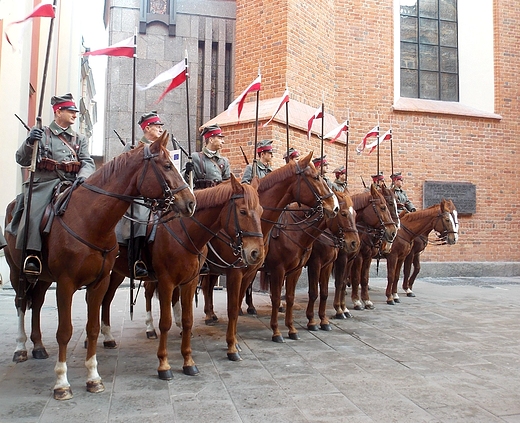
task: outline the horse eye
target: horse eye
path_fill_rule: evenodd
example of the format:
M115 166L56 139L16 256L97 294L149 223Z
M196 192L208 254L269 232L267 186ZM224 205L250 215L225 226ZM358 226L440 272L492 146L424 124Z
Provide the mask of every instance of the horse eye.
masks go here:
M240 212L241 215L245 216L247 215L247 211L243 209L241 209Z

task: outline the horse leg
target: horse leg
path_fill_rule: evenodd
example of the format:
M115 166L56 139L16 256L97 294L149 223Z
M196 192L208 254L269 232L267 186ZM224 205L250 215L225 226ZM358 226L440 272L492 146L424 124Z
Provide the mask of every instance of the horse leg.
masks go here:
M421 269L420 258L420 253L414 255L413 262L413 272L409 279L408 286L409 290L412 291L414 283L416 278L418 275ZM411 294L410 297L414 297L416 295L412 292L412 296Z
M294 325L294 314L293 316L295 297L295 293L296 285L302 272L301 268L296 271L286 276L285 285L286 286L285 293L286 305L285 320L285 324L288 329L288 335L290 339L299 341L300 337L296 328ZM281 301L281 295L280 298Z
M351 290L351 299L355 310L363 310L364 306L360 299L359 294L359 287L361 276L361 269L363 258L360 253L353 261L353 262L350 274Z
M112 271L110 275L110 279L109 286L105 295L102 302L101 319L101 333L104 337L103 344L105 348L113 349L117 348L117 344L114 337L111 333L110 316L110 310L111 304L116 293L117 289L124 280L124 276Z
M316 301L318 297L318 273L316 267L314 263L307 263L308 285L308 302L306 310L307 324L307 329L310 331L317 331L319 327L314 317L314 306Z
M412 263L414 259L414 255L412 251L410 254L406 256L404 263L403 270L403 282L402 287L405 292L409 297L408 293L412 291L411 290L409 282L410 275Z
M148 282L148 281L144 283L145 303L146 316L145 320L146 328L146 333L147 339L156 339L158 338L156 330L154 326L152 308L153 297L156 289L157 283L155 282Z
M256 269L252 272L252 276L249 271L246 276L241 269L228 269L226 276L227 300L228 325L226 333L227 351L227 356L230 361L240 361L242 360L239 353L240 347L238 344L236 335L237 331L238 316L241 302L245 294L245 290L256 273Z
M193 324L193 301L197 287L197 277L187 284L183 285L180 291L180 297L182 312L182 330L181 353L184 359L183 368L183 373L186 375L193 376L199 374L199 371L192 357L191 339ZM179 295L179 287L176 287L174 291L174 297Z
M271 316L270 325L273 333L272 336L272 342L284 343L284 339L280 331L278 323L278 317L279 309L281 301L281 296L282 286L284 281L285 273L284 269L276 267L270 274L270 279L271 305L272 307L271 312Z
M44 303L46 293L51 284L51 282L38 281L32 290L31 297L32 297L31 332L31 339L33 346L32 356L36 359L47 359L49 356L42 342L41 325L41 309Z
M213 293L218 279L218 275L209 274L201 276L201 286L204 298L204 305L205 321L206 325L210 325L214 324L218 322L218 318L215 313L214 310Z
M324 266L320 266L319 278L320 292L320 297L319 308L318 312L320 319L320 329L325 331L329 331L332 329L329 321L326 314L327 301L328 297L328 284L329 280L332 270L332 263Z
M182 330L182 309L180 297L181 289L182 287L178 286L174 288L172 296L172 304L173 316L173 320L176 326ZM195 289L193 293L193 299L195 295L197 287L197 284L195 284Z
M394 274L394 278L392 286L392 295L395 303L400 303L400 299L397 292L398 283L401 269L403 262L404 259L400 256L397 261Z
M247 314L252 315L257 315L257 311L253 303L253 283L251 283L246 290L245 296L245 300L248 307L247 308ZM264 272L260 272L261 277Z
M161 275L157 288L159 296L160 309L159 330L160 328L159 344L157 354L159 360L158 373L159 380L170 380L174 378L168 360L168 349L167 351L168 333L172 324L172 308L171 304L173 291L174 288L173 283L167 275ZM189 329L187 335L191 337L191 329Z
M387 256L387 285L385 293L386 297L386 301L388 305L394 305L396 302L393 296L393 290L395 275L396 264L397 258L391 254Z
M361 279L360 277L361 285L361 299L364 303L365 309L372 310L375 308L373 303L370 299L369 294L369 279L370 267L372 259L371 257L366 257L363 261L361 269Z

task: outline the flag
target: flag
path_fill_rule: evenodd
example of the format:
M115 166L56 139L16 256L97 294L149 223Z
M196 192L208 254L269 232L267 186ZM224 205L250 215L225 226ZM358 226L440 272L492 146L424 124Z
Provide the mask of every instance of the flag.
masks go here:
M380 135L379 134L379 127L377 124L372 130L367 133L363 139L363 140L356 148L357 153L361 155L362 152L366 147L367 140L372 137Z
M366 148L370 148L370 150L368 154L370 154L376 149L377 145L382 143L382 142L386 140L390 140L392 137L392 130L390 129L381 137L380 137L370 144L366 146Z
M233 110L238 103L238 119L240 117L245 99L248 93L253 92L258 92L261 88L261 75L258 75L258 77L241 93L239 97L238 97L228 106L227 110L228 114Z
M315 112L313 116L309 119L308 124L308 138L310 141L311 134L311 130L314 120L317 119L323 118L322 106L320 106Z
M286 88L282 96L280 103L278 107L272 116L263 126L264 127L265 127L273 120L276 115L281 109L284 104L289 102L289 92L287 88Z
M7 33L7 30L11 25L18 24L25 22L30 19L40 17L45 17L54 18L55 16L54 6L50 3L39 3L35 8L28 16L21 20L15 21L7 25L5 32L6 40L12 47L13 45Z
M168 92L172 90L186 81L187 77L187 70L186 59L184 59L171 68L165 71L160 74L152 81L145 87L137 86L141 90L146 90L156 85L165 81L171 80L171 81L167 88L163 92L159 98L156 103L160 102Z
M135 48L134 37L130 37L130 38L123 40L108 47L96 50L83 53L84 56L94 56L98 55L117 56L132 58L134 55Z
M324 140L325 139L333 137L330 141L331 143L338 139L344 131L345 132L349 130L349 122L348 120L344 121L341 125L334 129L324 136Z

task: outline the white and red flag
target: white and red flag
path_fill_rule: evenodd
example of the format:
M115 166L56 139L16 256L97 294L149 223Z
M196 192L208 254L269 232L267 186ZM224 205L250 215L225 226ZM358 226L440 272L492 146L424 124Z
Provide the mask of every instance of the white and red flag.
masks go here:
M261 87L261 75L258 76L232 103L228 106L227 111L229 114L234 108L234 107L238 105L238 119L240 117L246 97L248 93L252 92L256 92L260 91Z
M356 148L357 153L360 154L363 152L366 147L366 144L368 139L373 137L377 137L379 134L379 127L377 124L375 127L366 134L362 141Z
M392 129L390 129L381 137L380 137L365 147L368 148L366 149L370 148L370 150L368 154L370 154L376 149L377 145L382 143L382 142L386 140L390 140L392 137Z
M330 143L334 142L335 141L340 137L343 132L348 132L349 128L349 121L347 120L344 122L339 126L334 129L324 136L324 140L325 139L331 138Z
M138 89L142 90L146 90L158 84L166 81L171 80L170 84L168 86L163 92L159 98L156 103L159 103L164 97L167 93L180 85L187 80L187 70L186 59L184 59L171 68L165 71L160 74L145 87L139 86L138 85Z
M310 140L311 135L311 131L314 120L317 119L323 118L323 105L321 105L315 112L313 116L309 119L308 124L308 139Z
M30 19L41 17L45 17L54 18L55 16L55 12L53 4L48 2L43 2L38 4L30 14L24 18L20 20L9 23L6 28L5 32L6 40L12 47L13 45L7 33L7 29L12 25L19 24L27 21Z
M283 106L285 104L289 102L289 93L288 88L286 88L283 94L280 102L278 107L272 116L263 126L264 127L265 127L272 121Z
M84 56L95 56L99 55L116 56L132 58L134 55L136 45L135 47L134 36L128 38L114 44L108 47L83 53Z

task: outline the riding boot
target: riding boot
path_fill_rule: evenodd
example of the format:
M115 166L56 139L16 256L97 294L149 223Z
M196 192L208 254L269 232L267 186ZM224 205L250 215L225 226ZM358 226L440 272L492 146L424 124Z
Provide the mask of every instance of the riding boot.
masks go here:
M135 254L133 258L133 272L136 279L140 279L148 277L148 271L146 265L141 258L141 252L145 242L147 238L143 237L136 237L134 240L134 252Z
M41 274L42 270L42 265L41 260L39 256L40 253L36 251L28 250L27 255L24 261L23 269L23 273L27 276L27 280L32 283L34 283L37 281L37 277Z

